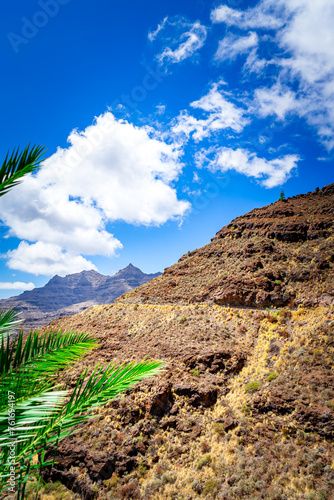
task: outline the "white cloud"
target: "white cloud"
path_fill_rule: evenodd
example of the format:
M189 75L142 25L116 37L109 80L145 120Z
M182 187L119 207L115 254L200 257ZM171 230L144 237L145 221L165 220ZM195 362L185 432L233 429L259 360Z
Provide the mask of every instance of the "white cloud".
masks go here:
M194 55L197 51L203 47L207 36L207 29L198 21L191 23L180 17L176 18L165 18L155 31L148 34L149 41L153 41L157 39L158 35L163 37L162 32L167 30L170 34L166 35L165 40L170 44L156 57L160 64L166 63L169 64L178 63Z
M205 167L214 172L218 171L225 172L233 170L248 177L253 177L258 180L260 184L268 188L272 188L283 184L287 181L291 174L292 170L296 168L297 163L300 159L298 155L286 155L272 160L268 160L263 158L259 158L256 154L241 148L235 149L224 147L220 148L213 148L209 151L201 150L196 157L198 167ZM215 153L213 158L208 157L210 153Z
M287 87L277 83L270 88L259 88L255 90L255 101L259 114L263 117L271 115L276 115L282 121L288 113L297 111L301 112L305 105L305 103L301 100L297 99L296 93Z
M132 224L159 225L170 219L180 219L190 207L188 202L178 200L175 189L169 184L176 180L182 168L179 158L181 153L175 145L166 143L154 136L153 130L146 127L136 127L125 121L116 120L110 112L98 117L93 124L82 132L74 131L69 136L70 146L66 149L60 149L46 161L37 174L26 177L25 181L0 200L1 218L10 229L10 234L24 240L17 249L9 254L11 268L41 274L77 272L95 266L80 255L98 255L113 256L122 245L106 228L108 222L119 220ZM53 256L48 267L49 258L49 253Z
M31 290L35 288L35 287L34 283L30 282L29 283L19 282L0 282L0 289L3 290Z
M18 248L7 253L8 263L9 268L31 273L37 275L52 275L57 274L61 276L86 270L97 269L95 265L81 256L62 251L61 246L42 242L38 242L34 244L29 244L23 240L19 245Z
M248 57L243 71L262 74L267 67L276 65L278 80L284 89L284 93L278 93L278 86L276 85L256 93L256 100L260 107L261 114L265 117L265 109L269 114L276 114L279 118L290 112L294 112L300 117L304 117L308 123L316 129L323 144L330 150L334 148L334 27L334 4L332 0L262 0L254 8L250 8L244 11L232 9L225 5L220 6L212 11L211 18L214 23L224 23L229 26L235 26L240 29L268 29L274 31L271 40L271 54L269 60L259 58L254 48ZM224 56L228 55L228 47L223 52ZM278 107L275 113L274 102ZM264 102L259 101L263 96ZM286 90L289 85L290 91Z
M198 119L187 112L181 113L172 129L175 134L182 134L188 137L192 134L193 140L201 140L206 137L210 136L214 132L229 128L236 132L241 132L245 126L249 123L249 119L245 117L246 111L242 108L238 107L224 96L218 89L225 82L220 82L214 84L208 93L200 99L191 103L190 106L195 109L204 111L209 114L206 118Z
M281 18L274 14L278 9L278 5L272 5L267 1L263 1L256 7L243 11L233 9L225 5L222 5L218 7L211 12L211 21L214 23L224 23L229 26L235 25L241 29L257 28L276 29L280 28L284 22Z
M263 74L266 68L270 65L276 65L276 61L272 60L268 60L259 57L257 47L252 49L247 57L246 61L243 67L243 72L249 74L254 73L258 75Z
M227 59L233 60L240 54L249 52L251 48L257 47L258 43L258 38L257 33L251 32L246 36L238 36L230 33L224 37L224 39L220 41L217 51L214 57L216 61L223 61Z
M290 14L290 18L283 30L278 32L277 36L280 46L288 50L291 54L291 58L287 58L282 61L286 67L290 68L294 75L298 75L304 80L309 83L319 82L324 80L328 81L330 75L333 75L334 69L334 32L333 28L334 18L334 3L330 0L317 0L316 2L311 0L280 0L280 4L283 5ZM332 85L332 79L330 81Z
M193 175L193 182L196 183L201 183L202 181L197 172L194 172Z
M334 49L334 3L330 0L318 0L314 2L310 0L280 0L291 13L291 19L282 31L278 32L277 37L280 47L289 52L290 56L280 61L283 76L292 81L297 78L299 82L299 91L304 97L306 107L298 109L298 114L305 117L310 125L314 126L328 150L334 149Z
M148 34L148 39L152 42L156 39L159 32L163 30L168 22L168 17L165 17L163 20L152 33L151 30Z

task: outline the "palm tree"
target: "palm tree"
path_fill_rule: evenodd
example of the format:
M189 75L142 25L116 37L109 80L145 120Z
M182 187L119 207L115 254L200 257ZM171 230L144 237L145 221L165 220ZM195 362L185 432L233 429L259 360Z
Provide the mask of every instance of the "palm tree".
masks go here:
M20 312L15 309L0 310L0 493L16 491L18 500L24 499L27 481L33 473L38 476L37 495L43 467L54 464L45 458L47 450L54 449L54 459L59 441L71 433L74 427L92 417L91 411L104 405L145 378L160 373L163 367L161 362L145 360L138 363L122 364L97 365L89 375L88 368L81 373L73 390L69 391L67 384L55 384L60 370L67 368L82 358L85 354L98 346L97 341L90 334L71 331L51 331L41 334L32 331L25 337L22 330L19 335L11 339L21 321ZM38 146L28 147L20 154L18 150L7 157L0 170L0 196L4 194L19 181L21 177L37 169L41 161L44 148Z
M21 153L18 148L9 155L9 151L0 169L0 197L7 193L10 189L19 183L26 174L32 173L39 168L40 164L45 158L43 158L45 151L45 147L38 145L32 146L28 145Z

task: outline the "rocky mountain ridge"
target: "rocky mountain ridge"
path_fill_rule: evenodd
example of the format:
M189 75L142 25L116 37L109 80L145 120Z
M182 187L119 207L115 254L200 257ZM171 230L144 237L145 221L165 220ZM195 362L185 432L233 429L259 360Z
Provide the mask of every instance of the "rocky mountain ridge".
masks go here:
M245 307L280 307L289 305L294 308L300 304L310 306L334 304L334 281L333 276L334 254L334 183L314 191L277 202L265 207L256 209L235 219L217 233L210 243L181 257L177 263L166 269L162 275L129 295L126 300L136 303L152 303L156 301L164 303L197 303L204 302Z
M45 498L93 499L188 500L334 500L334 344L333 267L333 205L334 184L312 193L269 205L237 218L219 232L209 244L184 256L160 276L109 305L96 306L71 317L59 318L51 327L91 332L97 339L100 346L60 377L73 387L81 371L88 366L92 370L96 363L125 362L142 359L146 356L164 361L166 369L160 376L146 381L103 408L97 408L95 417L62 442L58 448L54 467L43 474L46 481L60 481L62 485L47 483L44 490Z
M112 303L116 298L125 293L160 275L162 273L146 274L130 263L126 268L122 269L112 276L104 276L94 270L85 271L68 275L65 277L55 276L43 287L24 292L16 297L0 300L0 308L16 307L21 310L25 319L24 329L37 328L43 326L59 317L75 314L93 305Z

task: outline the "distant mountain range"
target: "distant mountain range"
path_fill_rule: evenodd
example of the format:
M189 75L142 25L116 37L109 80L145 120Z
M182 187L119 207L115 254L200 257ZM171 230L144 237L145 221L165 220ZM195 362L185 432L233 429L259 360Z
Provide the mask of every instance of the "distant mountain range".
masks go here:
M0 300L0 308L16 307L21 310L25 319L23 326L25 330L41 327L60 317L75 314L90 306L111 303L119 296L159 276L162 273L146 274L130 263L126 268L122 269L112 276L104 276L93 270L72 274L65 277L55 276L43 287L24 292L18 296Z

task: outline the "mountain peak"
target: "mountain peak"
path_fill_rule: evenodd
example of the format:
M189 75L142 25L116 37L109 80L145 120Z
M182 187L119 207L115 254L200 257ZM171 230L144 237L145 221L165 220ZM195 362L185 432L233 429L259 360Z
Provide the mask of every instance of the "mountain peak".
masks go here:
M0 307L18 307L24 311L25 323L25 328L35 328L43 325L63 314L74 314L91 305L109 304L122 294L147 282L155 276L144 273L130 263L127 267L121 270L113 276L105 276L92 269L70 274L64 277L56 275L43 287L24 292L18 296L0 301Z
M137 267L136 267L131 263L130 263L124 268L119 270L115 275L115 276L126 275L130 275L128 274L139 276L145 275L146 274Z

